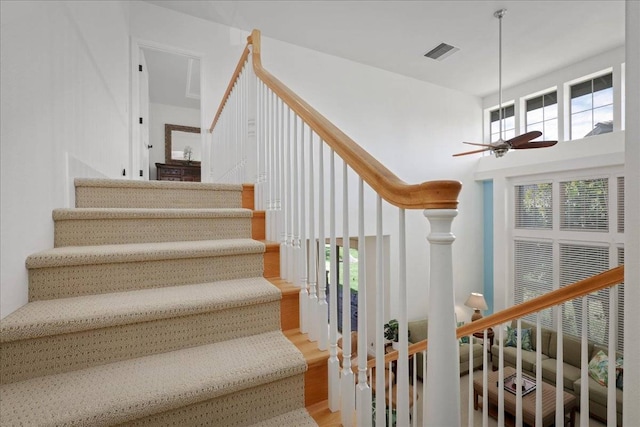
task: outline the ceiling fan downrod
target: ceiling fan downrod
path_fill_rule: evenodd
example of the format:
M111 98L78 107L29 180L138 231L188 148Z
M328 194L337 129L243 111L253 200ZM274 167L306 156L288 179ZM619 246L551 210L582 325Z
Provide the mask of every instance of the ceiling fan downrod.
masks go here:
M499 22L499 53L498 57L499 61L498 67L499 91L499 142L504 142L503 133L503 115L504 113L502 105L502 18L506 13L507 9L504 8L499 10L494 13L494 17L498 18ZM496 157L501 157L505 154L507 150L502 151L498 150L495 153Z

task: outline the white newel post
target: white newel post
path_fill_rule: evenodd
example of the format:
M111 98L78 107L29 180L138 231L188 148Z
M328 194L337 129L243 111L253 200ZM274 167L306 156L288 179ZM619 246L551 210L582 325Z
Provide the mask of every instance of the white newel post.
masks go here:
M426 387L426 395L427 403L424 418L426 426L460 426L459 357L451 357L458 354L459 348L456 336L452 263L452 244L455 238L451 231L451 224L458 211L454 209L428 209L423 212L431 224L431 231L427 239L430 244L430 285L428 303L428 339Z

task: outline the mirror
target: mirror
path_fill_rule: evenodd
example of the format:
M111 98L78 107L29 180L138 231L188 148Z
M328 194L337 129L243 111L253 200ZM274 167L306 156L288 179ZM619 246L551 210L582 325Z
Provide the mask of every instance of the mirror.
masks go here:
M201 161L201 141L200 128L169 124L165 124L165 164L194 164L199 165Z

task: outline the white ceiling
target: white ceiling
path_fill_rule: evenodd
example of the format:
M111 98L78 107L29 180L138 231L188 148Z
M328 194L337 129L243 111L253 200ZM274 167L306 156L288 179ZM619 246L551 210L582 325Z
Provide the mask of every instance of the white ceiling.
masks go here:
M199 59L180 54L167 52L148 48L142 48L149 73L149 92L150 102L187 108L200 109L200 63Z
M498 21L492 14L500 8L508 8L503 21L503 87L514 85L624 44L624 1L451 1L216 1L169 1L147 0L154 4L197 17L249 31L257 27L265 36L345 58L478 96L484 96L497 92ZM455 46L461 50L440 63L422 56L442 41Z

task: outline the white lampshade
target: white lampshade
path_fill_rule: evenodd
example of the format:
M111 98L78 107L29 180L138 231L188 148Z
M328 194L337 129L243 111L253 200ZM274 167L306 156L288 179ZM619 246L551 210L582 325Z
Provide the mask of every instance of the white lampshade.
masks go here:
M476 310L487 310L488 308L487 304L483 296L483 294L474 292L470 294L470 295L467 299L464 304L467 306L472 308Z

